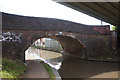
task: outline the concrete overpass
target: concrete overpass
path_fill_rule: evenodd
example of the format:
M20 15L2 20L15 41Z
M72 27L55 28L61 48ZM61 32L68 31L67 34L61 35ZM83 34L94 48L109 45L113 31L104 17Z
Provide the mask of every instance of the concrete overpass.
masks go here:
M66 1L68 0L52 0L54 1L58 1L58 3L62 4L69 7L81 12L85 13L86 14L101 20L109 23L115 26L119 27L118 24L119 26L120 16L120 4L119 0L75 0L77 1L71 0Z
M77 1L71 0L52 0L57 2L59 3L74 9L78 11L82 12L86 14L101 20L109 23L117 27L117 31L116 29L117 35L117 46L116 44L117 48L119 54L120 52L120 44L119 46L120 42L120 0L75 0Z
M90 58L103 57L108 57L108 55L111 55L112 57L111 49L112 47L111 42L111 38L110 29L109 25L101 26L98 25L94 26L80 24L67 21L49 18L32 17L22 16L4 13L2 13L2 34L0 40L3 44L2 45L2 56L5 57L13 59L19 59L23 61L24 61L25 57L25 51L30 47L32 43L38 39L43 38L51 38L57 40L62 46L66 55L68 55L80 58L86 59Z

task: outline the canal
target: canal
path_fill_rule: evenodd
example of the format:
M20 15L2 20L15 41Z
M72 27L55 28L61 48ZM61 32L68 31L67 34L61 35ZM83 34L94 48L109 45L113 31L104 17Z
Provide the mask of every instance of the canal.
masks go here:
M29 59L35 60L39 60L39 59L43 61L49 65L53 68L55 68L59 73L62 79L62 80L66 79L70 79L87 80L119 80L117 79L118 77L118 63L106 62L90 61L86 61L79 58L67 56L60 54L62 53L55 52L44 50L34 48L30 47L29 48L26 52L25 55L26 53L26 60L31 60Z

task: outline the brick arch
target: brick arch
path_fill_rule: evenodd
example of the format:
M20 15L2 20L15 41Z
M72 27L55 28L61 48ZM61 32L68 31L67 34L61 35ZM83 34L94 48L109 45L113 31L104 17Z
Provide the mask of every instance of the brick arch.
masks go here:
M87 54L86 50L85 45L82 44L84 43L82 43L76 39L69 36L61 35L55 35L47 36L49 35L45 35L41 37L39 36L35 36L31 38L32 41L31 42L27 44L26 51L30 46L30 45L39 39L44 38L50 38L58 41L62 47L64 51L64 54L67 55L79 58L87 59Z
M89 57L90 58L99 57L103 57L108 55L111 51L110 35L109 26L107 25L103 26L99 25L85 25L68 21L56 19L49 18L33 17L23 16L10 14L2 13L2 30L3 34L10 32L12 36L14 33L18 38L20 35L20 40L21 38L20 42L19 39L10 41L4 40L6 41L2 41L3 45L2 46L2 55L3 57L7 57L15 59L19 59L23 61L24 52L32 43L35 40L42 37L41 35L50 34L55 34L55 35L59 33L59 32L63 32L63 35L68 36L72 35L73 36L72 39L70 37L61 37L69 45L73 47L71 51L71 49L68 45L67 48L65 48L65 53L75 53L77 57L81 56L82 55L78 55L75 51L80 50L76 48L81 48L82 50L86 52L86 50ZM84 47L83 47L72 45L75 41L81 42L78 44L81 45L82 45L82 43L86 46ZM70 42L66 39L70 38ZM75 37L76 40L73 39ZM80 51L77 52L80 53ZM1 37L0 39L1 41ZM63 45L65 46L65 44ZM70 43L72 44L69 44Z

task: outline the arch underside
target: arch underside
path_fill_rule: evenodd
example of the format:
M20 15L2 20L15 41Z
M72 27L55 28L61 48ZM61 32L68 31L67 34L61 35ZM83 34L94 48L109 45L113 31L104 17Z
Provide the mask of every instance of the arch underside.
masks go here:
M41 38L50 38L58 41L62 47L64 51L64 54L67 55L76 57L81 58L85 58L87 53L86 54L86 50L84 46L84 45L74 38L68 36L60 35L55 35L49 36L45 35L47 36L43 36L39 38L33 39L33 42L32 43L37 40Z

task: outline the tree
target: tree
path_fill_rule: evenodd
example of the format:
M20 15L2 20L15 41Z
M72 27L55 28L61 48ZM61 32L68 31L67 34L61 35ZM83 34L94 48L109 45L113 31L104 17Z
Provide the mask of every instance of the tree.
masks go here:
M116 26L112 26L112 30L115 30L116 32L117 28Z

